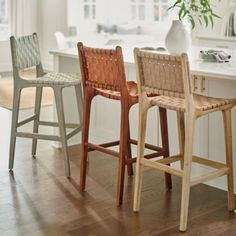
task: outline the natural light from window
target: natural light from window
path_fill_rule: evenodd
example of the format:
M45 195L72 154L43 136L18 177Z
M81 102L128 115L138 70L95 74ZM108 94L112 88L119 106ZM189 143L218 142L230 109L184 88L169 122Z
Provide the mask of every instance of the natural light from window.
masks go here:
M84 0L83 5L84 3L84 19L86 20L91 19L89 20L94 19L96 18L96 0Z
M10 34L9 14L10 7L9 4L9 0L0 0L0 40L4 40L8 38Z
M137 24L160 23L170 21L172 11L168 11L168 8L173 1L174 0L109 0L68 0L68 25L71 26L83 25L83 23L93 22L95 23L118 24L128 23Z

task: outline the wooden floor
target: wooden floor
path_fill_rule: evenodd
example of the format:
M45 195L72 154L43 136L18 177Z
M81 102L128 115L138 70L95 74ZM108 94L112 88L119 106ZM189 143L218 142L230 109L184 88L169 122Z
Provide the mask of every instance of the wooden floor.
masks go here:
M227 211L226 199L226 192L204 185L192 188L191 194L188 230L185 234L178 231L180 203L181 185L179 178L173 178L173 191L166 191L163 174L155 170L145 169L142 192L141 209L139 214L132 212L132 205L134 178L126 178L125 185L124 203L122 207L117 207L115 199L117 175L117 159L95 152L90 154L86 192L79 192L79 147L75 146L70 149L72 179L67 179L64 174L64 165L61 150L53 149L50 142L40 142L37 158L31 159L31 141L18 139L14 172L10 174L7 168L8 156L8 143L9 119L5 119L0 129L3 134L0 139L0 236L24 235L31 236L41 235L48 236L54 236L67 235L71 236L102 235L133 235L138 236L159 235L201 235L214 236L218 235L231 236L236 235L236 214Z

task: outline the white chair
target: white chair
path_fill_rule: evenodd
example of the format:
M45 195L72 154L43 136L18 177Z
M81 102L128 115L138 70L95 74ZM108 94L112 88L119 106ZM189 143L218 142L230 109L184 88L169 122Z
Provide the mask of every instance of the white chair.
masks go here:
M10 37L13 68L14 88L11 134L9 164L9 170L13 169L15 149L16 137L32 138L32 156L36 155L37 140L39 139L56 141L61 142L64 155L65 165L65 169L67 177L70 177L70 167L67 140L82 130L81 129L82 111L82 95L80 78L77 74L71 73L50 73L46 74L43 69L40 56L38 40L37 34L35 33L32 35L24 36L16 39L14 36ZM75 88L78 112L79 112L80 124L66 124L65 119L62 94L63 88L72 86ZM58 122L40 121L40 113L42 93L44 87L49 87L53 89L55 97L56 110L58 118ZM29 87L36 88L36 95L35 100L34 115L19 122L18 120L19 108L22 88L23 89ZM39 134L38 131L40 125L56 127L59 126L60 135ZM36 66L36 78L27 80L22 77L21 72L22 70ZM33 132L22 132L18 130L18 128L33 121ZM66 128L72 129L72 131L67 132Z
M69 48L69 44L68 40L67 40L62 32L55 32L54 34L56 38L58 49L67 49Z

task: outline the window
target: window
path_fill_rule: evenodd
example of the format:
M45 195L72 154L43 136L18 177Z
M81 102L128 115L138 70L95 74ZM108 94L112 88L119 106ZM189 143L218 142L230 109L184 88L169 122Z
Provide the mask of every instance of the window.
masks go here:
M130 0L130 20L143 21L147 21L145 20L151 21L155 21L155 22L159 21L163 21L168 19L168 14L169 0Z
M91 24L91 28L95 27L96 23L115 24L123 24L130 23L138 25L142 25L152 23L157 23L164 24L169 21L173 18L173 11L168 11L167 9L174 0L68 0L68 25L78 27L78 29L89 28Z
M114 19L119 19L119 21L123 20L125 22L129 21L142 22L146 21L149 22L155 22L168 20L169 16L168 8L170 3L174 0L68 0L68 18L76 18L77 24L80 18L80 21L103 21L116 23ZM5 0L0 0L1 1L7 1Z
M83 1L83 5L84 19L87 20L92 20L96 19L96 0L85 0Z
M10 33L9 14L9 10L10 10L9 4L9 0L0 0L0 39L5 39L9 37Z
M167 19L168 17L168 2L169 4L168 0L153 0L153 13L154 21L162 21Z
M131 0L131 20L141 20L141 21L145 20L145 0Z

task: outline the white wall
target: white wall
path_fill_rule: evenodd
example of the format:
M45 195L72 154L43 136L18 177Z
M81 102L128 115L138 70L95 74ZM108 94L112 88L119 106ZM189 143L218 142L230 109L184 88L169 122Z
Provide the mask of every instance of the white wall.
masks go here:
M68 30L67 25L67 0L37 0L36 5L36 12L34 15L34 20L32 15L26 20L30 21L28 25L32 25L32 21L34 26L35 27L31 27L29 33L37 32L39 37L40 43L41 55L43 63L45 69L52 69L52 57L49 53L49 50L57 47L54 35L54 31L61 31L66 34ZM12 67L11 65L11 61L10 48L9 41L0 41L0 72L7 71L11 71ZM29 28L27 26L26 30Z
M40 0L38 4L38 32L40 40L41 55L43 62L44 68L47 69L51 69L52 67L52 57L49 53L50 50L57 47L55 38L54 33L56 31L60 31L66 34L68 33L67 22L67 0Z
M45 69L52 69L52 57L49 53L50 50L57 47L55 38L54 33L56 31L62 31L66 36L69 32L67 25L67 0L37 0L37 14L35 14L36 19L30 19L36 22L35 31L38 33L40 41L41 55L43 63ZM0 72L2 71L11 70L11 62L9 46L9 42L0 42ZM193 35L205 34L216 35L221 33L221 28L224 23L223 19L221 20L215 20L215 26L212 30L210 26L208 29L204 27L197 26L194 31ZM223 17L228 15L230 11L228 0L222 0L218 5L217 9L217 13Z
M11 62L10 45L9 41L1 41L0 44L0 72L11 71L12 69Z
M67 0L40 0L38 4L39 5L38 10L38 31L40 39L42 54L43 63L45 68L48 69L52 68L52 56L48 53L50 49L56 48L56 43L55 38L53 33L56 31L60 31L65 34L69 34L69 30L67 26ZM205 27L197 26L194 31L193 35L206 34L213 35L222 34L221 30L224 23L224 17L228 15L230 11L229 9L228 0L222 0L219 4L218 0L216 0L217 8L216 12L223 18L215 20L215 25L213 29L210 27L206 29ZM107 18L104 16L104 21L105 23ZM113 5L111 9L116 9ZM108 10L109 14L112 13ZM110 7L108 3L108 8ZM99 1L105 1L101 0ZM127 1L123 0L121 1Z
M37 32L38 20L38 11L37 11L40 0L36 0L20 1L18 0L13 2L13 4L18 4L13 7L19 7L17 8L18 10L15 18L10 18L12 19L10 20L15 22L15 27L12 27L12 34L18 36L16 37L21 36L26 34L30 34L34 32ZM10 44L9 39L4 41L0 41L0 72L8 72L12 70L11 59ZM16 8L11 7L13 8L11 10L15 12ZM20 22L18 18L22 19Z

